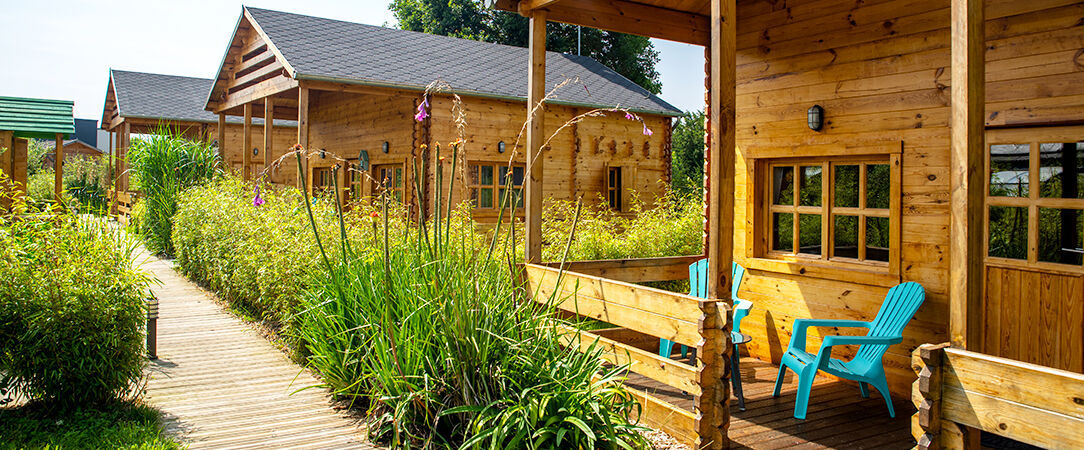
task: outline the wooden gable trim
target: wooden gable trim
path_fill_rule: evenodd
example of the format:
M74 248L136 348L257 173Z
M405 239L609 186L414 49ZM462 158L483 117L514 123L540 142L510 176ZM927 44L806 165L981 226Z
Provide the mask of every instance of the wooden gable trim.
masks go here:
M103 107L102 119L100 123L101 130L110 130L116 127L122 119L119 113L120 111L116 96L112 72L111 70L107 86L107 90L105 103Z
M281 52L269 38L262 28L251 16L247 8L244 7L243 14L247 19L250 25L259 35L271 51L286 70L290 77L296 78L297 74L296 70L292 67Z
M223 113L247 103L286 91L297 87L296 73L279 50L256 22L247 9L243 9L220 67L207 101L206 109L216 113Z
M530 0L496 0L493 8L527 15L533 10L547 10L547 20L583 26L704 46L709 45L710 19L704 15L624 0L578 0L574 2L565 2Z

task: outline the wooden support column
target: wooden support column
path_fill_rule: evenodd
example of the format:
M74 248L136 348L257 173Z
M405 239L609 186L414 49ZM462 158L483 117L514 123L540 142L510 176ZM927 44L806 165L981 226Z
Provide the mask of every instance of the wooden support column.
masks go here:
M1 130L0 133L0 171L7 177L13 177L14 131ZM11 207L10 200L6 198L0 198L0 210L6 210Z
M298 144L300 144L305 152L309 152L308 132L309 134L309 101L310 93L308 88L301 86L299 90L298 117ZM311 176L306 176L303 178L302 174L307 170L308 162L308 158L303 156L301 159L301 164L297 169L297 187L305 191L306 193L310 191L309 187L304 185L302 182L311 183Z
M126 120L121 126L119 145L121 153L119 156L118 163L120 190L126 193L129 189L129 177L127 172L128 168L127 161L127 154L130 144L131 125Z
M63 134L59 133L55 134L54 167L54 198L59 204L62 200L63 180L63 168L64 150L63 146L64 142Z
M272 161L273 137L273 124L274 112L273 114L274 104L273 97L269 96L264 99L264 125L263 146L262 150L263 156L263 163L265 177L270 175L270 168Z
M914 381L912 391L912 400L916 408L916 412L912 417L912 433L917 443L917 448L925 450L934 450L940 447L940 434L941 426L940 409L943 351L948 344L924 344L912 352L912 367L918 378Z
M242 153L242 178L247 181L251 179L251 167L252 131L251 121L252 121L252 103L245 103L243 107L243 113L244 117L243 122Z
M221 112L218 116L217 130L216 128L219 162L220 166L224 169L228 169L230 165L229 158L226 149L226 115Z
M700 415L698 430L701 448L730 448L729 440L730 360L732 349L729 320L732 303L730 292L734 226L735 107L736 103L736 0L712 0L709 58L711 64L709 97L710 103L709 131L711 136L707 153L709 159L707 189L709 239L707 253L709 259L708 276L708 297L720 300L716 303L705 304L700 322L702 339L698 354L698 370L703 393L695 398L694 405Z
M985 101L984 0L952 0L951 9L951 98L951 194L949 314L950 339L953 346L971 350L979 350L981 332L980 309L983 293L983 219L984 215Z
M543 182L544 158L542 154L544 140L544 110L541 104L546 94L545 74L546 70L546 10L541 10L530 11L529 26L528 106L528 122L526 143L527 151L526 157L528 177L526 189L525 216L526 233L525 240L525 259L527 263L539 263L542 259L541 225L542 220Z

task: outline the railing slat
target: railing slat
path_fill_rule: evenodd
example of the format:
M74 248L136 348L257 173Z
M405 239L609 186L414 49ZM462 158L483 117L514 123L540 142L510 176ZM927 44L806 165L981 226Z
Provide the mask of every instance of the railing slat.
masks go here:
M700 448L698 441L698 419L694 413L674 406L651 395L630 387L625 387L643 407L638 419L640 424L649 427L666 432L680 442L694 449Z
M676 388L680 389L693 395L700 395L702 389L698 384L698 373L696 368L671 359L661 357L655 354L585 331L579 331L571 327L559 325L562 335L561 340L564 345L577 345L582 352L587 349L597 340L599 348L603 349L602 359L616 365L628 365L631 371Z

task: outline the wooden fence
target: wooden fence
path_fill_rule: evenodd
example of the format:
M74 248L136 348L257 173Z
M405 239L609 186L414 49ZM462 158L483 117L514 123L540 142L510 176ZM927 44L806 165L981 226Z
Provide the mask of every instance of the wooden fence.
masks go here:
M918 410L912 419L912 433L921 449L951 448L979 448L979 431L992 433L1021 442L1046 448L1080 448L1084 443L1084 375L1032 364L949 347L945 344L924 344L914 351L911 364L919 377L914 384L912 398Z
M138 194L134 192L119 191L110 190L108 193L110 201L112 215L121 223L127 225L131 216L132 209L137 198Z
M643 407L639 417L640 423L666 432L692 448L723 448L726 442L700 442L703 428L710 426L705 414L715 418L727 417L726 402L700 402L701 397L715 395L720 384L727 387L725 380L705 374L726 373L711 365L725 363L725 359L711 357L712 352L704 350L706 344L726 354L731 345L723 340L728 308L725 302L701 299L588 274L541 265L528 264L524 267L532 297L539 302L553 301L556 307L566 312L595 319L656 338L663 338L698 349L696 366L660 356L654 352L594 333L563 327L566 332L562 339L568 345L586 349L595 342L603 350L602 359L617 365L629 365L631 371L686 392L696 397L695 405L709 404L719 409L712 411L688 411L641 391L629 388ZM655 273L672 272L671 277L658 280L675 279L676 267L682 267L686 277L689 261L700 257L680 257L676 258L654 258L643 262L617 261L591 261L566 264L575 270L589 271L628 279L659 278L645 275L643 267L656 267ZM728 389L724 398L729 399Z

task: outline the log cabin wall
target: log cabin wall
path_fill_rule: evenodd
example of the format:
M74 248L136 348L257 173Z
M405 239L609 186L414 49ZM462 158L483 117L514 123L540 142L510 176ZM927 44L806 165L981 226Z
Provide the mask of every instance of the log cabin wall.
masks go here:
M240 176L243 163L242 147L243 143L243 124L226 124L226 134L225 151L221 156L223 162L228 169ZM273 130L273 137L272 162L278 160L297 143L297 127L275 126ZM292 157L282 159L277 166L266 174L265 180L275 184L294 185L296 178L296 160ZM252 141L252 146L259 149L259 155L250 156L252 165L252 175L257 178L264 170L263 159L264 143L263 139L264 127L262 122L258 123L253 122L251 129ZM217 136L217 125L207 125L212 140ZM250 147L247 151L252 152Z
M591 109L552 104L546 106L545 127L549 144L544 157L543 197L561 200L573 200L582 196L585 202L597 203L606 201L608 169L621 168L622 211L627 210L633 195L650 204L669 187L670 117L655 115L641 115L652 134L647 137L640 122L626 119L623 112L606 112L604 116L588 117L576 123L563 125ZM466 160L456 181L458 187L453 194L453 204L471 197L466 178L471 164L507 164L525 121L524 103L473 97L463 97L465 141L464 153ZM431 142L446 145L459 137L452 111L452 100L445 96L436 96L431 102ZM495 220L497 210L487 211L476 209L473 215L478 221L487 222ZM520 137L513 164L525 164L524 138ZM451 167L445 167L444 179L451 175ZM498 147L503 140L506 152L500 153Z
M883 360L893 393L906 397L915 375L910 368L910 352L921 343L947 341L948 301L949 154L950 14L947 0L753 0L738 2L738 40L736 226L735 259L749 268L739 295L755 304L741 330L754 338L746 347L754 357L778 362L789 341L794 318L874 319L889 285L904 281L918 281L926 288L927 300L904 332L904 343L891 347ZM768 176L767 167L773 162L801 164L790 157L810 154L873 159L900 164L892 180L895 224L893 263L863 269L861 265L842 267L769 254ZM987 117L989 126L1024 126L1084 120L1083 4L1073 0L992 0L987 2ZM1062 302L1064 310L1049 308L1042 314L1068 314L1077 342L1063 341L1061 351L1081 352L1080 290L1073 301ZM815 104L825 108L823 130L811 131L807 125L807 110ZM832 356L847 359L854 355L855 348L837 348ZM820 334L811 332L808 346L813 352L820 343ZM1042 322L1036 321L1012 328L1021 332ZM840 330L817 330L826 334L847 333Z

